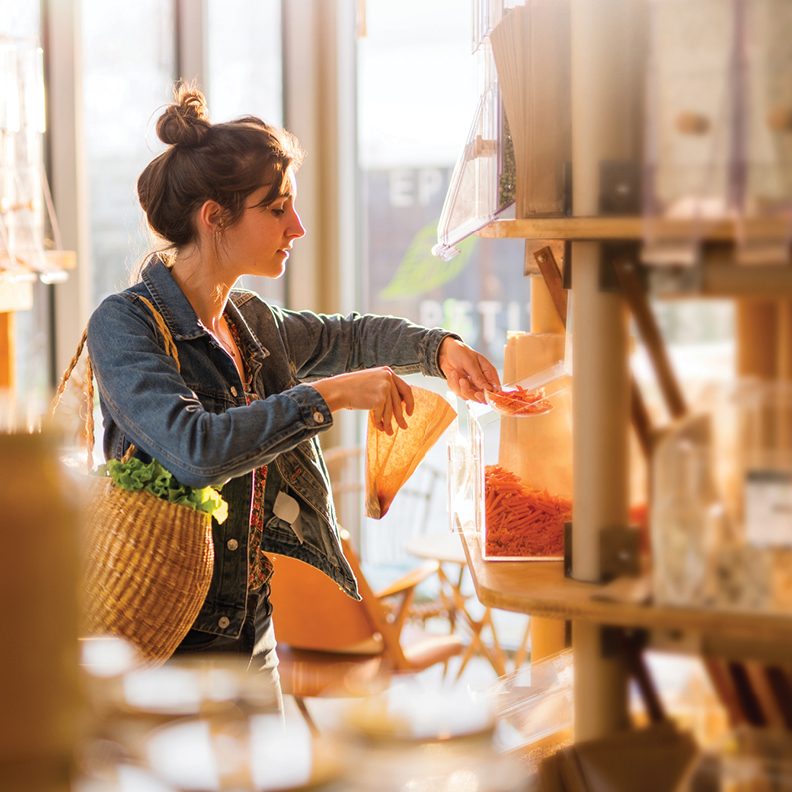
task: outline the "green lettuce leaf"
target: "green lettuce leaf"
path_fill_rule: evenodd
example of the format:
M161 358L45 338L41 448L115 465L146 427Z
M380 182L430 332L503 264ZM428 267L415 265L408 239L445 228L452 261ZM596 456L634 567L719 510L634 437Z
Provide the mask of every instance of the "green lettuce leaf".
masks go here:
M156 459L147 464L134 457L126 462L112 459L98 468L97 475L110 477L118 487L127 491L134 492L145 490L162 499L209 514L219 523L225 522L228 512L228 506L216 487L194 488L182 484L165 468Z

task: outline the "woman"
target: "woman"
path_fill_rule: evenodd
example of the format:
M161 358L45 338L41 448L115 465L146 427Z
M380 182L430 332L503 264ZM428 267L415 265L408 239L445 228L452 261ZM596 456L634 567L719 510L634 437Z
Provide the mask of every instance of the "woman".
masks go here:
M132 442L145 460L156 457L181 483L196 487L222 484L230 515L222 525L213 524L215 563L211 587L198 617L177 652L231 652L254 658L254 668L270 674L279 699L268 581L273 571L267 551L292 556L318 567L354 598L358 596L355 579L339 547L336 521L318 437L333 425L333 415L340 409L372 410L377 428L391 434L395 423L403 427L414 406L410 388L397 373L417 372L447 378L450 387L463 398L483 401L483 390L498 385L497 372L488 361L445 330L423 328L393 317L323 315L283 310L265 303L254 293L232 287L245 274L277 278L283 274L292 244L306 233L295 210L296 173L303 154L293 136L252 117L212 126L201 93L182 86L157 123L157 134L170 147L151 162L138 179L138 195L151 229L168 244L147 260L137 284L103 301L89 323L88 344L97 380L104 421L105 457L119 459ZM169 327L177 347L181 370L166 352L151 313L141 298L151 301Z

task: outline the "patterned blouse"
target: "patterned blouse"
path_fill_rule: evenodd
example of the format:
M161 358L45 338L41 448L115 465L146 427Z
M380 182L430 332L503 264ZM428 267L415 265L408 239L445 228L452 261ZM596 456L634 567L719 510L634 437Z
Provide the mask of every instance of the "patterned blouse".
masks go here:
M273 566L271 561L261 549L264 521L265 488L267 476L267 466L262 466L254 471L252 508L248 541L249 545L248 573L248 591L254 591L258 589L269 580L273 572ZM244 344L233 321L226 315L228 326L242 359L242 368L245 375L243 384L247 404L259 397L253 393L248 356L248 349Z

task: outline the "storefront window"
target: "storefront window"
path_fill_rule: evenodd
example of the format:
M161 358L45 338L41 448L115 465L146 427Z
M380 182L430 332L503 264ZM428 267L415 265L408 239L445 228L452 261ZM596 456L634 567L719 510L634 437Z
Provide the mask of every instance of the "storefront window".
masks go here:
M267 122L280 127L283 121L281 22L281 0L208 0L206 33L207 43L206 86L212 120L218 122L246 115L255 115ZM284 280L245 276L239 284L255 291L271 302L282 305L284 301Z
M15 382L16 402L29 411L30 416L40 415L46 406L49 390L48 374L49 364L48 295L50 287L37 281L33 286L33 306L30 310L17 311L14 316L15 331L14 336ZM40 43L41 18L39 5L22 0L0 0L0 38L17 39Z
M171 99L175 59L174 0L145 0L119 5L96 0L84 0L82 7L84 119L90 200L91 253L93 277L93 301L96 305L106 296L126 287L152 245L136 195L136 180L142 170L163 147L156 135L155 126L158 109Z
M362 265L368 311L403 315L423 324L443 326L458 333L501 366L507 330L525 330L528 326L529 281L523 277L524 244L517 240L484 240L474 236L463 241L457 258L444 262L430 254L452 171L463 148L479 100L477 62L471 51L470 16L453 0L428 4L415 0L396 4L381 0L367 0L367 35L359 41L358 108L359 154L362 185Z
M40 37L40 13L39 4L29 2L29 0L0 0L0 35L17 38Z
M255 115L272 124L281 125L283 120L281 44L281 23L280 0L208 0L207 31L207 89L213 121L224 121L245 115Z
M365 311L403 316L425 325L443 327L457 332L501 368L507 331L529 329L530 283L523 275L524 245L520 240L485 240L473 235L459 244L460 254L446 263L431 253L452 171L467 139L480 97L476 57L471 54L470 8L456 0L404 0L396 4L387 0L366 0L366 33L358 46L358 135L359 139L361 268ZM442 531L448 527L445 497L445 448L442 441L437 444L414 479L414 489L427 489L418 495L404 494L381 522L363 521L362 544L367 562L407 560L401 547L411 532ZM411 376L410 383L446 393L444 381ZM416 496L423 505L420 520L408 517L399 510L411 508Z

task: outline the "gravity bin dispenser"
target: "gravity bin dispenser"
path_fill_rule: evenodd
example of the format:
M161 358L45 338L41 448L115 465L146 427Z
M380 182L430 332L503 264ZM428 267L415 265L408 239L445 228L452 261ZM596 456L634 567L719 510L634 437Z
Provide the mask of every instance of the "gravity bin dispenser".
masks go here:
M452 517L462 529L479 532L483 557L488 560L562 560L564 544L564 524L572 519L572 433L571 377L561 362L532 376L505 386L502 391L487 393L487 404L468 402L464 423L466 430L454 438L450 450L457 455L457 474L452 476Z

